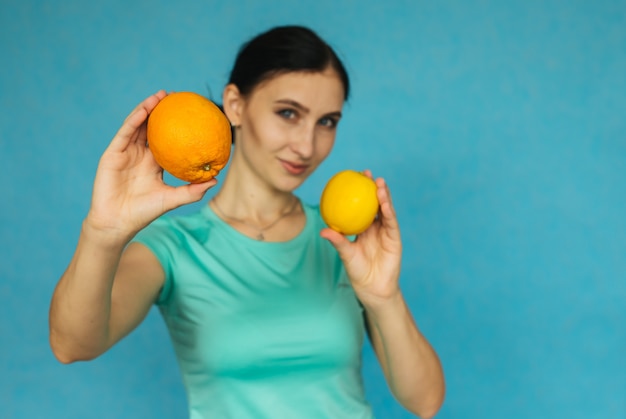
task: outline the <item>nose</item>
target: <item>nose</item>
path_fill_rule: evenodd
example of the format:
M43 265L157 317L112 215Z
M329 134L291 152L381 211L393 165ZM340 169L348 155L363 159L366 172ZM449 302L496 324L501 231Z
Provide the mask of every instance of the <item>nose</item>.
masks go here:
M290 149L304 160L311 158L314 152L315 144L315 127L309 126L302 126L300 130L297 130L294 134L290 142Z

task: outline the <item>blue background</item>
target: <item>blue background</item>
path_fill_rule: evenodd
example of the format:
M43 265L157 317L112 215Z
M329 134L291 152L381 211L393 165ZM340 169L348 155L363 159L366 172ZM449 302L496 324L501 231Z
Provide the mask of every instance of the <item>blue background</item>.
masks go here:
M219 98L239 45L251 36L276 24L297 23L309 25L335 46L351 73L354 88L332 156L299 192L306 201L317 202L325 181L337 170L370 168L390 184L402 227L405 250L402 285L420 328L437 349L445 368L448 393L438 418L626 418L626 5L623 0L525 1L352 1L109 1L105 2L4 0L0 1L0 169L0 299L0 418L180 418L186 415L185 396L165 328L156 310L127 339L96 361L63 366L55 361L47 345L47 311L53 287L70 259L89 201L97 160L127 113L141 100L158 89L194 91ZM411 418L392 398L368 346L364 350L364 374L369 397L379 418Z

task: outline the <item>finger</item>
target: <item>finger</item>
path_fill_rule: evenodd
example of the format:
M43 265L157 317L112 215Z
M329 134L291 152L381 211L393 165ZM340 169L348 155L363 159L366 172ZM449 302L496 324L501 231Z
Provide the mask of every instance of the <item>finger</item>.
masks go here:
M156 161L153 154L149 148L146 143L145 147L146 151L141 163L143 168L156 174L160 175L162 180L164 170Z
M370 169L365 169L363 172L364 175L373 180L373 178L372 173Z
M123 125L131 126L134 124L127 124L135 117L136 119L136 114L144 115L147 116L166 95L167 95L165 91L161 90L148 97L137 106L125 120ZM141 125L141 121L139 124L135 124L135 128L137 128Z
M137 140L140 136L139 134L150 113L156 106L162 98L166 96L165 92L161 90L147 98L130 113L124 121L111 143L110 148L117 151L122 151L126 149L130 143Z
M327 239L335 248L338 252L342 260L347 261L353 256L354 252L352 243L345 236L338 232L329 228L325 228L321 230L320 235L323 238Z
M399 230L396 214L392 201L390 191L383 177L376 180L377 188L377 197L379 201L379 212L382 225L390 231L395 231Z
M166 198L164 205L164 210L168 211L181 206L201 200L209 189L215 186L218 182L216 178L214 178L206 182L181 186L174 188L170 194Z

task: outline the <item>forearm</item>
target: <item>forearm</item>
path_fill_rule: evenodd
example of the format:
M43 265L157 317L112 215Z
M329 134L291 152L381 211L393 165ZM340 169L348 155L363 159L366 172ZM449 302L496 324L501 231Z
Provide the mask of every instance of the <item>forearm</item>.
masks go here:
M59 360L63 362L92 358L104 352L109 347L109 324L111 309L111 292L114 277L126 240L108 238L89 227L88 222L84 223L75 253L67 269L61 278L53 294L49 313L50 343L53 351Z
M395 397L409 410L423 417L431 417L437 412L443 402L445 391L444 377L440 362L434 350L418 329L403 296L399 293L391 299L375 306L366 307L368 321L370 325L372 342L391 390Z

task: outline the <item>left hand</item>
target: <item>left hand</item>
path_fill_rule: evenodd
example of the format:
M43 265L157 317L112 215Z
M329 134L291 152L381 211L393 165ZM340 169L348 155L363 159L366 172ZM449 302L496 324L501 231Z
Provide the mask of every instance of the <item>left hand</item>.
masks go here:
M323 229L319 235L330 241L337 250L344 264L346 271L359 300L366 306L375 306L388 301L399 293L399 281L402 247L399 228L389 189L383 178L379 178L375 180L377 187L377 196L379 203L379 214L370 227L362 233L352 242L341 234L329 228ZM365 174L372 179L372 173L368 169Z

